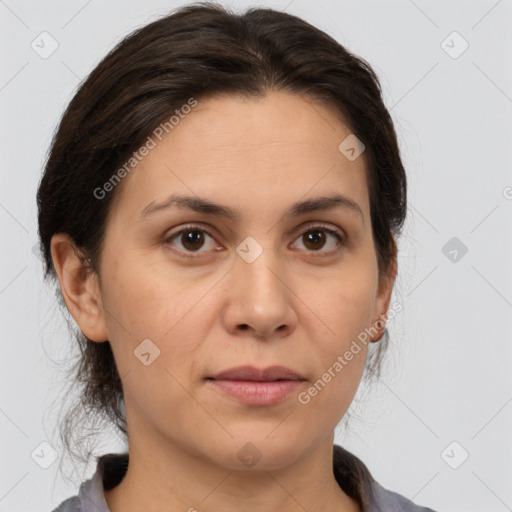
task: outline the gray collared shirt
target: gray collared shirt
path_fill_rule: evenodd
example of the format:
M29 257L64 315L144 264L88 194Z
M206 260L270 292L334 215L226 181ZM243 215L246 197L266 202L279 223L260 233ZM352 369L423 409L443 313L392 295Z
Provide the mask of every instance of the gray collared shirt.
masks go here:
M96 470L92 478L81 484L78 495L68 498L51 512L110 512L105 499L104 490L115 487L122 479L126 471L128 463L128 453L123 454L108 454L99 458ZM385 489L373 479L371 490L365 497L365 501L368 505L362 508L364 512L436 512L431 509L419 506L403 496L392 491ZM359 465L359 471L366 468L358 458L335 444L335 452L344 454L352 462L356 461Z

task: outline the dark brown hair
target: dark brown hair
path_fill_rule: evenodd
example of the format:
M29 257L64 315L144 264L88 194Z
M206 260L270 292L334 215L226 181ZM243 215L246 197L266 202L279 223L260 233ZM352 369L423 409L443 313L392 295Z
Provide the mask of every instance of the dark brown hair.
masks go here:
M45 278L57 279L50 250L51 236L60 232L69 234L83 255L84 268L98 273L104 233L113 199L119 191L119 186L99 201L93 191L104 185L142 145L157 126L193 97L197 100L218 94L253 96L264 96L268 91L277 90L301 95L328 105L365 145L364 155L367 171L372 229L380 274L385 273L391 260L396 256L395 236L399 235L406 216L406 175L401 161L393 123L383 101L379 81L368 63L352 54L328 35L296 16L266 8L253 8L239 14L213 3L201 2L185 6L135 31L118 43L81 84L66 110L54 135L37 195L40 246L45 266ZM87 415L99 415L109 420L126 436L127 432L122 386L109 341L98 344L75 332L81 355L72 371L81 389L81 400L66 416L61 434L71 454L70 437ZM359 500L359 490L348 490Z

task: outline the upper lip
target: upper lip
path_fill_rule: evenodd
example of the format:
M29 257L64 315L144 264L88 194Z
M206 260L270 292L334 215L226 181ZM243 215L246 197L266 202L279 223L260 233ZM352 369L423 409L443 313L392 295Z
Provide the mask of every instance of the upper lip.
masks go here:
M268 367L263 369L259 369L255 367L246 365L228 369L209 377L210 379L219 380L233 380L256 381L296 380L305 380L300 374L286 367L277 365Z

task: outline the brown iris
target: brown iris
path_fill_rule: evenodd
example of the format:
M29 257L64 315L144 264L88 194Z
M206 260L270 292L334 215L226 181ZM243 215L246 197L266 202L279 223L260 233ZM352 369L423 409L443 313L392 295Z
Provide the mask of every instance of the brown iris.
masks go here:
M318 249L322 248L325 244L325 240L326 238L325 233L321 230L311 230L303 234L303 239L306 247L313 249ZM309 242L314 246L308 245ZM318 246L318 242L320 245Z
M183 246L187 249L192 251L201 248L204 242L204 233L199 230L189 230L183 232L181 238Z

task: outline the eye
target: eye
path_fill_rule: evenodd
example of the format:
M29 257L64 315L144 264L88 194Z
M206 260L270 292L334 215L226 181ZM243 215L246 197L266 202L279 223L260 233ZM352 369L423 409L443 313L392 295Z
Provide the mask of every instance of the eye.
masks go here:
M302 232L298 239L302 242L306 250L314 252L324 252L329 253L331 252L341 245L344 245L344 239L341 234L334 230L326 227L323 225L310 226L306 231ZM333 241L330 246L334 245L333 250L319 250L324 248L327 242L329 235Z
M175 246L175 239L179 244L178 251L186 257L194 257L192 253L203 253L216 247L213 236L208 231L201 227L194 225L188 225L165 239L163 243ZM338 232L323 225L315 225L302 232L298 239L300 239L304 246L306 251L311 252L325 252L329 253L334 251L345 242L344 237ZM329 250L322 250L327 244L330 236L333 249ZM206 245L206 250L200 251L205 247ZM208 245L208 238L210 241Z
M204 251L199 251L205 244L205 239L210 238L213 242L213 236L203 228L193 225L191 226L187 226L179 231L166 238L164 242L167 244L173 245L172 241L176 239L182 247L178 247L179 251L188 257L194 257L188 255L187 252L197 253L198 252L206 252ZM210 248L215 247L215 244L210 244Z

